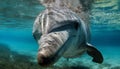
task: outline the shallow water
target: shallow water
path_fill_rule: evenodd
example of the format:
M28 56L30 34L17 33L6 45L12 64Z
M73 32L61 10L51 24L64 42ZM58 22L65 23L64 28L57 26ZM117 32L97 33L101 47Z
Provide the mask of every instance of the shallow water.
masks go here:
M32 26L36 16L44 9L44 7L40 5L38 1L34 1L30 0L31 1L25 0L15 0L9 1L11 0L3 0L5 1L0 1L0 69L42 69L36 63L36 58L38 47L38 46L32 35ZM104 57L104 61L102 64L98 64L91 61L93 59L86 54L85 54L82 56L77 58L71 59L70 58L68 62L65 58L61 58L54 66L55 67L50 67L47 69L120 69L120 36L120 9L119 0L112 0L114 1L107 0L103 0L99 1L99 0L95 2L92 12L91 19L91 35L92 33L91 43L101 51Z

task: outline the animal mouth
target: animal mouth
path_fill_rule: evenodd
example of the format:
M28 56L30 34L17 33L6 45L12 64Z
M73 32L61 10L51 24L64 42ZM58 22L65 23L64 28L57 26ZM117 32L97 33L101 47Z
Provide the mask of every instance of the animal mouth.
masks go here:
M52 45L50 46L45 46L41 47L38 53L38 64L41 66L46 67L50 66L56 62L54 61L57 61L59 57L58 52L58 50L61 49L59 48L63 46ZM47 43L47 45L48 45L48 44Z
M52 65L54 60L54 56L46 56L40 53L38 53L38 64L42 66L43 67L47 67Z

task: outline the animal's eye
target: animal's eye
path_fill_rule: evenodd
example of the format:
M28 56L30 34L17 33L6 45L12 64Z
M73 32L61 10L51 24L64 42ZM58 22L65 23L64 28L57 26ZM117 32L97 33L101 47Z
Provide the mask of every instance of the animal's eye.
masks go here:
M74 23L74 27L77 31L79 27L79 23L75 21Z

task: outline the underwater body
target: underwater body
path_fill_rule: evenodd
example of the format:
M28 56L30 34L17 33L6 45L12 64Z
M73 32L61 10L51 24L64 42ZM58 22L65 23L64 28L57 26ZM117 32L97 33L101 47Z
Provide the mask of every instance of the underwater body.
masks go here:
M32 35L32 27L35 19L38 14L43 10L44 10L44 7L39 4L39 1L16 0L8 1L10 0L5 0L0 2L0 46L0 69L40 69L42 68L38 66L36 62L36 58L37 54L36 54L38 50L38 46ZM91 43L97 48L101 51L104 57L104 62L101 64L99 64L91 62L91 59L93 59L86 54L85 54L80 57L71 59L70 58L68 62L65 58L62 58L56 63L54 67L50 67L47 69L120 69L120 51L120 36L119 38L120 32L120 11L119 0L109 1L111 0L103 0L99 1L100 0L96 1L94 5L93 5L91 17Z

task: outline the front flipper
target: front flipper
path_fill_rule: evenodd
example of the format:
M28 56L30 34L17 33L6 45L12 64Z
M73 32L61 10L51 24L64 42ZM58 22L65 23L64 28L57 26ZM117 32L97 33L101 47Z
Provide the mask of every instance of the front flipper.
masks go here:
M88 55L89 55L94 58L93 59L92 61L98 63L102 63L103 61L103 57L100 51L99 52L96 48L89 44L87 44L87 51Z

